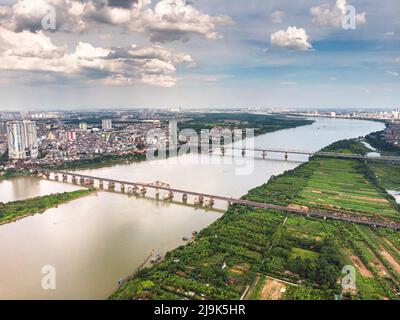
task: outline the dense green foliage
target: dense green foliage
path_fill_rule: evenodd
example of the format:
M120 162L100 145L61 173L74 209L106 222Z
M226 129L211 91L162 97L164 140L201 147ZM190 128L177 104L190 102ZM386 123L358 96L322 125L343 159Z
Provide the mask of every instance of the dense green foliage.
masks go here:
M369 165L380 185L382 185L385 189L389 190L393 190L400 191L400 163L395 163L381 162L375 161L369 163Z
M244 130L247 128L254 128L255 135L258 135L283 129L299 127L300 126L312 124L314 121L310 120L286 117L284 116L251 114L239 113L207 113L203 114L190 114L191 119L187 121L181 122L178 125L180 130L187 128L192 129L199 133L200 133L202 129L209 130L216 127L225 127L231 129L235 128Z
M87 189L70 192L66 192L39 197L32 198L24 200L5 203L0 202L0 224L7 223L32 214L41 213L50 208L55 207L66 202L85 196L94 192L94 189Z
M54 166L50 166L51 169L56 169L60 170L65 169L82 169L97 168L114 165L125 163L123 162L140 161L145 160L146 155L142 154L132 154L128 155L121 156L117 155L98 155L90 159L84 159L71 162L67 162L60 165Z
M323 241L303 238L293 233L291 229L282 226L285 216L277 212L268 212L264 210L256 210L245 207L233 206L222 218L201 232L191 245L181 247L168 253L164 261L160 264L140 272L131 280L112 295L111 299L160 299L168 293L169 298L181 299L187 297L197 299L239 299L246 286L252 283L257 273L264 273L297 281L303 280L306 284L332 290L337 290L336 280L340 273L342 259L335 249L333 242L328 238ZM306 257L292 256L291 251L296 248L300 248L314 252L313 258ZM143 283L151 280L152 288L142 291Z
M327 221L273 211L233 205L221 218L198 234L190 244L169 252L162 263L141 271L112 295L110 299L239 299L247 287L252 288L246 298L254 299L259 298L267 275L285 281L286 291L282 299L332 299L339 295L347 299L399 299L395 293L398 289L399 279L396 263L400 262L399 248L400 242L397 231L370 228L337 221ZM332 159L315 157L309 162L270 180L267 184L250 191L244 198L283 205L298 204L316 207L331 205L341 210L360 210L364 214L379 214L395 218L399 213L391 198L386 194L365 163L355 160ZM342 267L353 263L357 269L357 291L344 291L340 285ZM348 141L336 144L336 148L354 151L359 148ZM310 188L319 188L318 198L311 198ZM373 197L374 201L366 201L356 197ZM364 266L355 264L358 258ZM329 150L336 150L332 145Z
M321 151L325 152L346 153L365 155L369 152L373 151L371 150L363 144L361 142L350 139L346 140L342 140L335 142L332 144L322 149Z
M9 170L2 171L0 176L0 180L5 179L22 176L28 176L32 174L32 173L27 170L21 169L7 169Z
M370 145L379 150L383 153L386 154L391 154L400 155L400 148L397 147L387 142L386 141L383 136L384 131L379 131L370 134L366 136L366 140Z

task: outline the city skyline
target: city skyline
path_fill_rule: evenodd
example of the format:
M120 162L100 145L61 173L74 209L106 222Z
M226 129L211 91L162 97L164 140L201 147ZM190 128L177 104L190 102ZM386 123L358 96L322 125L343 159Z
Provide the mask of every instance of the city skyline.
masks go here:
M203 0L191 3L180 0L138 1L94 1L4 0L0 2L0 50L1 62L0 93L3 99L0 110L57 109L125 108L144 107L222 108L256 106L298 108L395 108L400 102L399 73L400 66L398 6L391 0L382 5L373 1L345 0L301 1L249 1L245 3ZM347 4L355 7L356 30L346 30L341 26L344 15L343 7ZM43 30L42 20L50 8L54 8L56 15L56 30Z

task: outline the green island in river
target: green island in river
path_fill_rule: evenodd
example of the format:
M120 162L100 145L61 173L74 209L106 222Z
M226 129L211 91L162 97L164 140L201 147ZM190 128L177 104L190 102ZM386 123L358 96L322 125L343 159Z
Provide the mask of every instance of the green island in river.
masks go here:
M398 231L343 222L318 219L275 211L232 205L221 218L198 234L186 245L167 253L161 263L138 271L112 295L109 299L266 299L400 299L400 239ZM373 162L366 163L358 160L313 157L310 161L277 177L272 177L269 182L248 192L243 198L268 203L305 208L322 208L400 221L400 209L394 198L387 193L385 188L400 191L400 178L397 164ZM343 140L329 146L323 151L366 154L369 150L360 140ZM347 265L354 266L356 271L356 289L342 289L342 268Z
M92 194L97 191L94 189L85 189L69 192L59 193L16 201L4 203L0 202L0 225L12 222L26 217L34 214L41 213L45 212L46 210L79 198Z

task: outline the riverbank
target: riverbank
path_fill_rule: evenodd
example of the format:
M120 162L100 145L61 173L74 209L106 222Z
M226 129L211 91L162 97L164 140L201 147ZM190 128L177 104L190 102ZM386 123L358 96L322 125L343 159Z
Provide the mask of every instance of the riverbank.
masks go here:
M87 189L70 192L67 192L32 198L24 200L5 203L0 203L0 225L2 225L16 221L24 218L31 215L43 213L48 209L55 207L59 205L64 204L82 197L90 195L97 191L94 189Z
M62 165L48 166L44 167L45 169L58 170L75 170L96 169L105 167L109 167L114 165L131 163L145 161L147 156L144 154L138 153L136 154L132 154L120 156L110 155L97 156L92 159L79 160L72 162L68 162Z
M179 130L190 129L195 131L200 135L202 130L211 130L215 128L225 128L230 130L237 129L242 130L244 135L245 135L248 128L254 129L254 135L257 136L264 134L286 129L290 129L312 124L316 121L303 118L295 118L283 115L269 115L245 113L206 113L204 114L194 114L192 119L178 123Z
M398 252L400 245L396 231L381 229L374 230L368 227L333 221L318 220L269 210L256 209L242 206L231 206L224 216L198 234L192 244L180 247L168 253L161 264L142 270L130 281L117 290L109 299L239 299L247 287L262 289L264 285L252 285L259 275L267 275L299 286L288 287L280 299L333 299L335 295L343 295L349 299L398 299L395 293L400 275L396 272L400 259ZM378 212L386 217L400 215L394 203L389 201L388 196L371 176L365 172L361 162L356 160L322 159L315 157L309 162L272 179L267 183L250 191L244 198L287 205L318 206L333 206L342 210L362 209L366 215ZM360 288L355 291L344 290L339 286L342 267L347 264L354 264L360 277ZM330 150L352 150L362 148L349 142L343 142L329 146ZM258 297L257 293L250 292L247 296Z
M29 176L33 174L30 171L26 170L19 170L13 169L11 170L2 171L0 175L0 181L9 179L11 178Z
M388 162L385 163L381 162L371 162L370 166L382 186L387 190L400 191L400 163ZM365 140L382 155L389 155L400 156L400 148L394 146L394 145L387 143L383 135L384 131L379 131L367 135Z
M225 127L231 130L238 129L255 128L254 136L259 136L264 134L286 129L290 129L313 124L316 121L304 119L295 119L279 116L271 116L248 114L206 114L201 116L197 116L194 120L183 122L179 124L180 130L187 128L195 130L199 134L202 129L209 130L217 126ZM49 166L45 168L55 170L76 170L97 169L121 164L125 164L146 161L146 153L137 153L122 156L104 155L100 155L90 159L80 160L56 166ZM169 157L168 151L165 157Z
M386 123L386 129L381 131L373 132L366 136L365 140L373 147L377 149L381 152L382 155L400 155L400 149L399 147L387 142L384 136L386 130L390 129L390 123Z
M46 214L34 216L16 223L3 226L0 233L0 258L3 262L0 267L0 282L11 289L0 294L1 298L12 299L30 298L43 299L49 298L49 294L37 286L37 266L47 264L62 265L64 270L57 275L58 290L51 292L51 298L64 299L106 299L118 288L118 280L132 273L153 249L165 256L166 252L173 250L184 244L183 237L191 237L192 232L206 228L220 218L220 214L162 202L158 203L139 198L132 198L114 193L100 192L97 197L93 196L51 209ZM251 175L237 176L234 171L243 163L223 164L221 156L202 155L207 161L215 158L222 163L202 165L192 161L197 159L198 155L185 155L179 162L172 159L149 161L81 172L89 175L122 180L146 182L163 181L176 188L237 198L242 196L255 187L264 184L272 175L276 176L297 167L298 163L280 161L256 160ZM255 147L287 148L316 151L337 140L359 137L383 129L382 125L364 121L319 119L315 124L294 129L281 130L255 138ZM14 193L18 190L18 199L24 199L24 189L37 188L32 196L58 188L56 192L63 192L62 187L73 186L48 181L30 178L22 178L0 184L1 192ZM19 264L25 267L17 275L11 271ZM203 259L201 250L194 260ZM233 268L233 272L245 272L245 264L242 271ZM68 252L68 258L58 253ZM292 156L288 160L304 158ZM223 262L216 268L221 270ZM229 264L224 270L232 268ZM265 223L265 231L269 223ZM237 236L232 232L232 238ZM294 220L288 219L289 224ZM274 158L272 154L267 158Z

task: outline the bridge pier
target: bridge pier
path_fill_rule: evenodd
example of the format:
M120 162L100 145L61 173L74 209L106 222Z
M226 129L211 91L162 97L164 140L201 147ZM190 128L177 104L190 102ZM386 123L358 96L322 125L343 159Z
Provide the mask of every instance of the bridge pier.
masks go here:
M132 191L133 189L133 194L137 196L140 196L140 190L138 186L136 185L135 184L133 188Z
M170 191L165 194L164 195L164 200L167 201L172 201L174 197L174 196L173 192Z
M62 176L63 183L64 181L66 183L68 180L68 175L64 174Z
M246 150L244 149L242 149L242 157L244 157L246 153Z
M125 193L125 185L123 183L120 185L120 189L121 193Z
M222 147L221 150L221 155L224 156L225 154L225 148Z
M80 185L84 185L85 183L85 179L81 177L80 179L79 177L79 183Z
M284 157L286 162L288 159L288 153L286 152Z
M266 156L267 158L267 153L264 149L262 152L262 156L265 161Z
M195 199L194 204L197 205L202 206L204 203L204 198L203 196L199 196L199 197Z
M188 198L188 196L185 192L182 196L182 200L184 204L185 203L186 205Z
M214 206L214 202L213 198L210 198L209 200L204 203L204 206L208 208L212 208Z
M59 177L58 173L54 173L54 180L58 182L59 181Z
M144 187L140 190L140 194L144 197L146 194L147 193L147 189Z
M115 183L113 182L109 182L108 185L108 190L111 191L115 191Z
M77 184L77 180L76 176L72 176L72 183L76 185Z
M103 190L104 188L104 181L100 179L99 180L99 189Z

